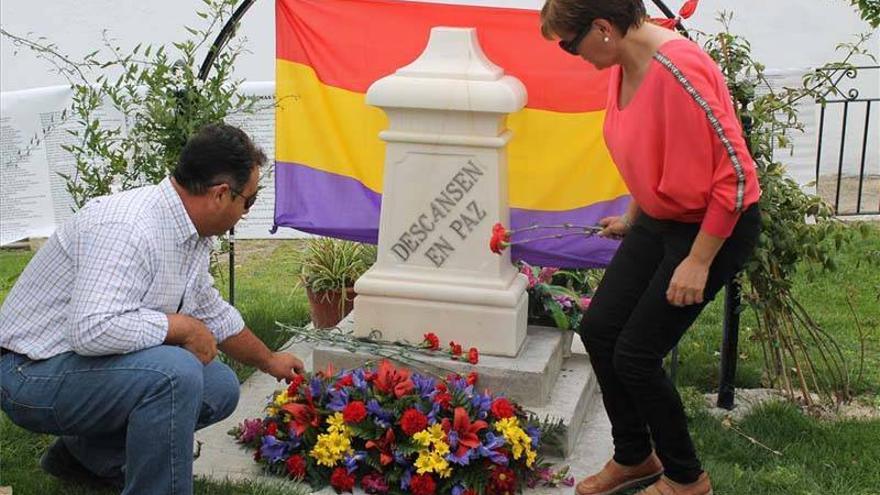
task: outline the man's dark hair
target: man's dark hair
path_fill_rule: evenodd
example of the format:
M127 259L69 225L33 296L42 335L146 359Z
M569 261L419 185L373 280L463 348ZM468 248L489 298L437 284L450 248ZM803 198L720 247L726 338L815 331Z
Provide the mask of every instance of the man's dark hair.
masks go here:
M173 173L173 177L178 184L192 194L203 194L210 186L226 183L240 193L250 178L252 168L262 166L266 160L266 156L241 129L221 123L205 125L197 133L190 137L181 152L178 163Z

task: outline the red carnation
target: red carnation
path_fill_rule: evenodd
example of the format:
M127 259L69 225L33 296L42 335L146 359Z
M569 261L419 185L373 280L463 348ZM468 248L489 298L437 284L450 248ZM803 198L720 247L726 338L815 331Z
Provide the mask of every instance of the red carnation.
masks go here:
M492 413L496 418L501 419L508 418L514 416L515 412L513 407L510 403L506 398L501 397L494 400L491 406Z
M346 492L353 493L353 489L355 484L355 476L350 475L345 467L338 467L334 469L330 478L330 484L336 491L338 493Z
M442 392L446 392L448 390L446 384L442 382L438 381L435 385L435 390L442 393Z
M270 422L267 427L266 430L266 435L271 436L275 436L277 432L278 428L277 424L274 422Z
M472 364L477 364L479 360L479 353L477 348L473 347L472 346L469 350L468 355L468 361Z
M492 229L492 235L489 244L490 250L494 253L499 254L510 245L510 234L501 223L496 223Z
M506 467L496 466L490 477L489 492L491 494L511 494L515 492L517 483L516 476L513 470Z
M414 434L427 428L428 422L428 418L421 412L414 408L405 409L400 421L401 428L404 433L410 436L414 435Z
M424 334L424 339L422 345L422 347L426 348L433 351L440 349L440 341L438 336L433 333L429 332Z
M454 358L458 358L457 357L462 355L463 354L463 350L461 345L453 341L449 342L450 347L450 351L453 357Z
M436 488L436 484L433 478L430 474L417 474L412 476L410 483L410 488L413 495L434 495Z
M358 423L365 419L367 415L366 407L362 401L351 401L343 410L343 417L345 422L351 424Z
M440 392L435 395L433 401L438 404L443 408L449 408L452 398L451 394L447 392Z
M306 463L304 458L300 455L292 455L286 462L286 467L289 474L292 478L297 479L301 479L305 477L306 473Z
M478 380L478 374L475 372L470 372L467 377L466 381L467 381L468 385L476 385L476 384Z

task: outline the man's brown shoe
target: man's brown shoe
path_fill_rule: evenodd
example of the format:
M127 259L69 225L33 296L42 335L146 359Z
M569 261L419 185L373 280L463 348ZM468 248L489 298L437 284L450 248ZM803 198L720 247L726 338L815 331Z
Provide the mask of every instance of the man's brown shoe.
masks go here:
M687 484L676 483L663 475L658 481L636 495L713 495L712 485L708 476L704 471L695 482Z
M663 467L658 457L652 452L645 461L635 466L624 466L612 460L608 461L601 471L582 480L576 487L576 495L611 495L623 490L647 483L661 475L663 471Z

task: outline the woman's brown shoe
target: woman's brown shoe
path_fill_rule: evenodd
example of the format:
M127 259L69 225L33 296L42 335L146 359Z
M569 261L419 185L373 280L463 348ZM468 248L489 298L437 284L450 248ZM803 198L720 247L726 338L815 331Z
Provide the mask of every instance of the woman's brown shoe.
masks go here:
M694 483L684 484L677 483L663 476L655 483L644 490L639 492L637 495L713 495L711 484L708 476L704 471Z
M623 490L649 482L662 474L663 468L659 458L652 452L646 460L635 466L624 466L612 460L608 461L601 471L582 480L576 487L576 495L611 495Z

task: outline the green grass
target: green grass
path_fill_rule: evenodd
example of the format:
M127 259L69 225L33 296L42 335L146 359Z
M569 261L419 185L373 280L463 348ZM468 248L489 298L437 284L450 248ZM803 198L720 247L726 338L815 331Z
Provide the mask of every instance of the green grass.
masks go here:
M802 265L795 280L794 294L817 322L832 335L842 347L851 367L850 372L853 390L860 394L877 394L880 388L880 268L865 261L866 253L880 251L880 228L874 226L869 236L843 248L838 255L838 270L824 273L812 266ZM694 386L705 392L715 391L718 383L720 359L718 353L722 339L723 291L706 309L679 344L680 357L677 384ZM752 310L747 308L742 314L739 344L739 355L736 382L737 387L753 388L762 386L763 359L760 344L752 339L755 320ZM861 350L858 325L847 303L847 296L851 301L865 336L865 358L862 380L856 381L858 360Z

